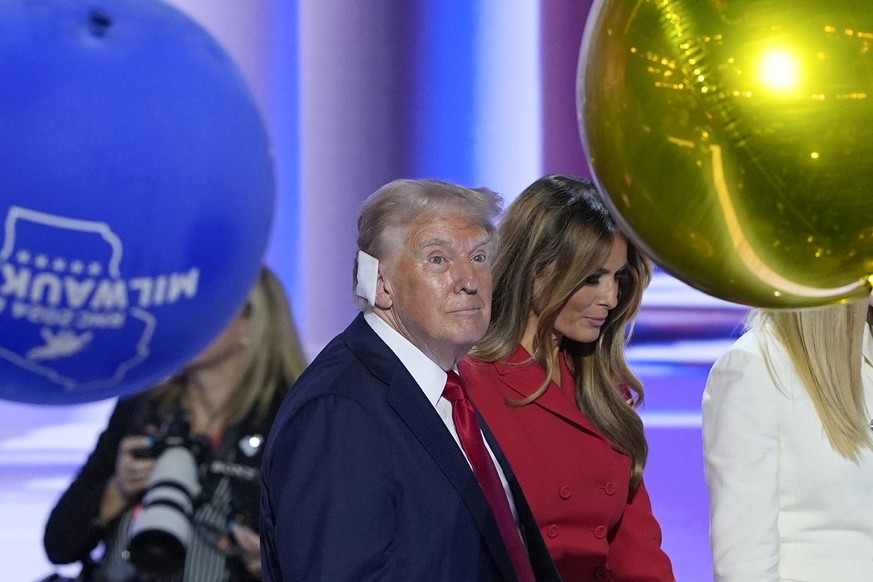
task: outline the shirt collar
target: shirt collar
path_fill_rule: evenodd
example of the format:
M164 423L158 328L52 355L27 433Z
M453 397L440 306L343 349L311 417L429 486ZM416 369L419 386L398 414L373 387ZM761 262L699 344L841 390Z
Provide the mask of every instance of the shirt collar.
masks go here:
M443 370L412 343L372 311L364 313L364 319L407 369L432 405L436 406L445 387L447 377L447 373Z

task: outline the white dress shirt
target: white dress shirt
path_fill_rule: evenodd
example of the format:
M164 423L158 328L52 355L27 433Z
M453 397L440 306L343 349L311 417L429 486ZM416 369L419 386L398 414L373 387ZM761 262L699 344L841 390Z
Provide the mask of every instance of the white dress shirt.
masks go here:
M711 499L711 532L715 578L717 582L870 582L873 574L873 452L864 448L858 462L848 461L832 448L813 405L781 345L770 336L764 337L773 368L768 370L755 332L747 332L713 365L703 397L703 431L706 477ZM873 412L873 343L868 329L864 339L863 383L867 410Z

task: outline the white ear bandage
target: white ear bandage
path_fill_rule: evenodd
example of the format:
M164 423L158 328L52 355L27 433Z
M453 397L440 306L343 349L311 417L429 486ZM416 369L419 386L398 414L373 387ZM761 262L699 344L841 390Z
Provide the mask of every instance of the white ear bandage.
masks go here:
M377 280L379 264L378 259L367 253L362 251L358 251L357 258L356 287L355 291L356 295L366 299L368 303L371 307L375 306Z

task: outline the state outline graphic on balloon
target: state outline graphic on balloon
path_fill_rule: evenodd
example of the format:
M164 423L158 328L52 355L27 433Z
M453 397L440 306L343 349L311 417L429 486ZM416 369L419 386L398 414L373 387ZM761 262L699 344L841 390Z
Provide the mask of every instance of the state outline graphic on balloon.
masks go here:
M57 310L55 320L42 322L39 333L46 344L25 346L21 354L0 344L0 356L18 366L61 385L69 392L81 392L114 386L123 381L127 372L147 359L150 354L149 345L157 324L157 318L142 307L129 305L129 300L104 296L96 307L115 309L115 315L122 315L106 324L94 318L87 320L81 317L81 310L96 293L103 281L119 290L122 283L126 294L130 286L121 275L120 266L123 253L123 241L106 222L84 220L54 215L13 205L7 214L3 246L0 250L0 262L5 282L0 289L0 317L20 320L39 319L28 315L28 306ZM109 277L99 282L92 278L80 281L43 270L35 271L22 266L17 272L11 258L25 250L17 247L17 234L21 225L34 225L38 228L48 228L95 235L110 248L106 271ZM64 373L44 361L72 357L84 350L94 337L94 330L128 325L127 316L143 324L129 358L119 362L111 375L99 379L83 381L68 372ZM196 283L192 289L190 282L186 294L189 299L196 295ZM76 336L73 328L84 330L81 336ZM60 308L63 298L67 298L67 307ZM54 300L43 301L54 292ZM8 296L13 298L11 305Z

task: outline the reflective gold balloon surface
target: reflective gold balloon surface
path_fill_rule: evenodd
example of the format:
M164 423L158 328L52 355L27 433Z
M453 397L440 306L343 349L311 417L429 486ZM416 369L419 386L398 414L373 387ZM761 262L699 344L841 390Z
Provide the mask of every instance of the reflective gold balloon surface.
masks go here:
M580 53L578 108L582 137L595 179L633 238L669 273L710 295L746 305L781 308L826 305L869 295L873 271L873 2L840 0L605 0L592 5Z

